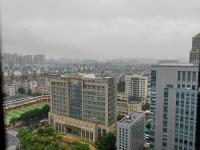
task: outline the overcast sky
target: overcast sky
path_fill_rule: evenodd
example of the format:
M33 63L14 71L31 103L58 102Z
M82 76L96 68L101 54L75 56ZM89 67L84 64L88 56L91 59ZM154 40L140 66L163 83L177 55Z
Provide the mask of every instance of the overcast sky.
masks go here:
M3 48L4 52L16 52L20 54L45 54L48 58L52 57L56 58L60 57L88 59L88 58L95 59L127 57L132 58L142 58L147 57L159 59L183 57L187 59L190 50L192 37L200 31L200 0L113 0L1 0L1 11Z

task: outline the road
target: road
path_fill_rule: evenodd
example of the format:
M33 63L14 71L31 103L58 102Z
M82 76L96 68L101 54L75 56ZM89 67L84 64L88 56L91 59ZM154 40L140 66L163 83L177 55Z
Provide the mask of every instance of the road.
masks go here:
M10 128L11 129L7 129L6 132L6 150L16 150L16 144L18 140L16 136L17 136L17 132L18 133L16 129Z

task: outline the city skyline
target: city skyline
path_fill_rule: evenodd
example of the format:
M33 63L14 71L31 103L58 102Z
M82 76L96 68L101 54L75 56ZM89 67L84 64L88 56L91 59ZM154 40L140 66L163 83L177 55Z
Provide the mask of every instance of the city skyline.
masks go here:
M186 58L191 48L191 37L195 36L199 31L200 22L198 18L200 2L196 0L192 1L182 1L178 0L171 2L160 2L156 0L152 2L141 1L137 2L129 1L125 2L119 1L107 1L95 2L90 0L77 2L63 1L58 2L54 0L48 1L36 1L28 2L23 0L19 3L3 0L2 3L2 34L3 52L16 52L24 54L33 53L31 54L43 53L47 58L56 57L54 58L62 57L78 59L101 59L125 57L130 57L143 58L147 56L151 58L162 59L174 59L175 56Z

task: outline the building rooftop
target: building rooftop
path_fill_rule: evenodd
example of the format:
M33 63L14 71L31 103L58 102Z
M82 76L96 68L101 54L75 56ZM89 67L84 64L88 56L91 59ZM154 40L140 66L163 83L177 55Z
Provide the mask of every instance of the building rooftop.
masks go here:
M159 67L191 67L198 66L198 63L194 64L195 63L159 63L161 64L154 65L151 67L156 67L154 66Z
M128 125L128 126L132 124L138 119L143 116L144 116L144 112L134 112L130 113L130 114L126 116L118 122L119 124L124 125Z
M29 96L25 94L19 94L11 97L9 96L4 98L4 102L9 101L15 100L18 99L28 98L32 98L32 96Z
M199 33L194 37L196 37L200 38L200 33Z
M79 74L84 76L82 77L85 78L90 78L94 79L97 78L95 74Z

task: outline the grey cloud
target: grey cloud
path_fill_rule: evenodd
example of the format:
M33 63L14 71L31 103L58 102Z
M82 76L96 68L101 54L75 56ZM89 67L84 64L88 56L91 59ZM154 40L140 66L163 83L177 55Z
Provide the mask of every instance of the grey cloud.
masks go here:
M190 1L186 0L171 0L167 1L153 0L96 0L36 0L2 0L2 18L3 40L3 50L6 51L22 53L43 53L50 57L61 57L65 56L68 58L100 58L127 57L153 57L158 58L173 57L188 57L188 53L191 47L191 40L192 36L200 31L200 22L199 18L200 10L200 0L194 0Z

